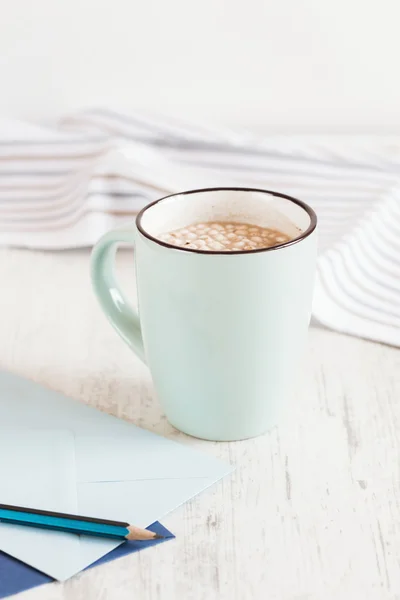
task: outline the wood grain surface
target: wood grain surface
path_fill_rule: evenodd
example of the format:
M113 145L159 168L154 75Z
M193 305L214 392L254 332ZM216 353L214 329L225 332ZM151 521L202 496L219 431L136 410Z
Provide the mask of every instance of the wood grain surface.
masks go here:
M153 397L149 371L129 352L102 315L91 291L88 275L89 253L85 251L49 254L25 250L4 250L0 250L0 367L11 370L138 425L236 464L236 472L162 520L177 536L176 540L88 571L63 584L50 584L16 597L31 600L177 600L255 600L400 599L400 350L312 327L301 380L287 422L260 438L236 443L211 443L190 438L170 427ZM135 298L132 253L121 252L118 261L121 282Z

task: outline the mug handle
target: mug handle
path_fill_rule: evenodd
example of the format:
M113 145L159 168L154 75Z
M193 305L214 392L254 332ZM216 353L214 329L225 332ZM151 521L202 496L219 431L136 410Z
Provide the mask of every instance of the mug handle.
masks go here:
M122 229L116 229L104 235L93 248L91 259L91 276L93 288L99 302L105 314L113 326L122 338L140 359L146 363L140 322L138 312L132 308L126 299L116 280L115 273L115 256L118 244L125 243L133 245L134 241L134 234L132 230Z

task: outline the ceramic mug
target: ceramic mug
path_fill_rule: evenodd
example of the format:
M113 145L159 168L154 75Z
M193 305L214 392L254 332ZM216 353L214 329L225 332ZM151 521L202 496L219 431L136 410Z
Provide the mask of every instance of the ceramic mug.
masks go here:
M92 257L92 279L95 292L106 315L122 338L150 369L156 393L170 423L187 434L206 439L223 441L245 439L261 434L276 424L285 410L306 338L310 318L316 257L316 214L305 203L286 195L270 191L244 188L213 188L185 192L168 196L146 206L138 215L134 225L105 234L95 246ZM235 252L209 251L175 247L158 239L160 234L198 222L206 221L245 222L278 229L290 236L291 240L271 248ZM115 279L114 268L115 249L119 243L134 244L139 308L138 312L129 305Z

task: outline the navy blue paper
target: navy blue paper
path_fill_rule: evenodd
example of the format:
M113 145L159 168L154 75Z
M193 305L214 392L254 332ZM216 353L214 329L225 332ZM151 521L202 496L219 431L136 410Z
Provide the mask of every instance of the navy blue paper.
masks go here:
M54 579L0 551L0 598L4 598L12 595L44 584L53 582ZM165 539L152 540L148 541L128 541L122 544L109 553L98 560L86 569L89 569L152 546L156 545L175 537L161 524L157 522L147 528L150 530L165 537Z

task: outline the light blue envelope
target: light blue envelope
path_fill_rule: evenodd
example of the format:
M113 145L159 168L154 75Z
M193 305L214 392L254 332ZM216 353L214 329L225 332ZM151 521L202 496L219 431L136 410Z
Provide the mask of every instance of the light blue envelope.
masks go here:
M0 372L0 502L130 522L141 527L146 527L231 471L231 467L213 458L151 433L9 373ZM19 526L0 524L0 549L58 580L65 580L86 567L119 545L118 541L76 536L72 534L23 528Z

